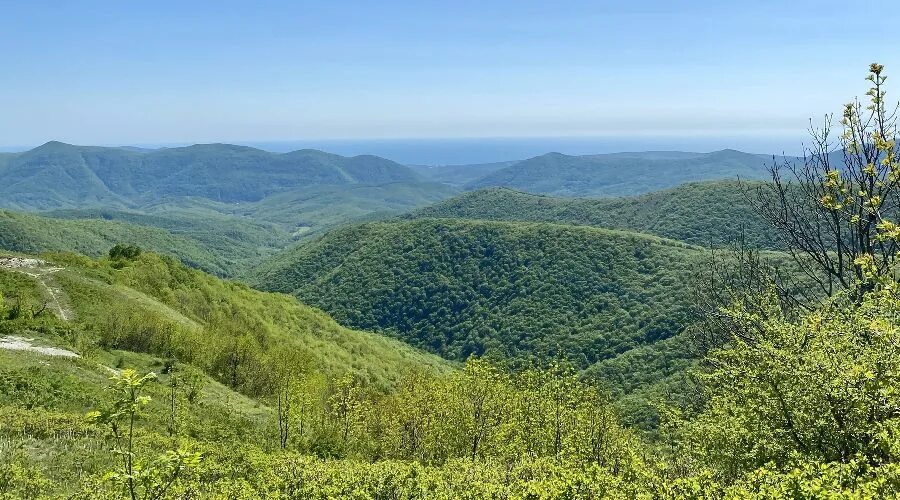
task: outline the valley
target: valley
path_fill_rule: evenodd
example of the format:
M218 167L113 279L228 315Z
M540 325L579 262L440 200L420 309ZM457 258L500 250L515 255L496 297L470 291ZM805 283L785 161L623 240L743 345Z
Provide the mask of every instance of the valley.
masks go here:
M752 217L755 181L736 181L748 169L763 172L763 157L734 152L708 154L668 152L626 153L576 158L628 176L616 162L638 163L685 176L685 161L704 165L691 175L708 180L630 197L553 197L500 187L459 192L477 176L487 179L507 169L526 169L545 157L486 165L406 167L375 157L347 158L309 150L278 155L230 145L207 145L161 150L79 147L54 142L10 158L18 165L1 172L35 168L32 179L56 169L89 174L77 186L100 179L94 201L62 197L58 189L30 188L29 211L0 211L0 245L10 251L56 256L74 252L107 261L106 251L118 243L135 245L185 265L219 276L244 281L258 289L289 294L328 313L344 326L377 333L353 344L363 347L382 335L459 364L472 357L486 357L519 370L561 360L614 395L627 422L653 431L660 421L655 406L661 392L680 385L697 358L685 333L696 313L697 271L710 258L708 249L729 247L741 238L756 249L781 249L766 221ZM133 302L165 324L202 331L205 326L170 300L159 303L159 295L124 287L103 303ZM73 310L90 322L135 321L133 311L120 317L107 305L102 315ZM258 167L253 184L206 175L213 170L243 172ZM159 354L177 352L176 347L153 348L146 338L139 348L117 344L107 346ZM357 347L329 363L362 365ZM555 165L544 165L544 180L570 176ZM383 386L400 375L369 375L368 383ZM304 186L281 184L284 175L307 179ZM157 170L154 175L129 173L128 168ZM90 295L76 295L75 302L86 304ZM232 186L223 191L216 187L222 181ZM602 183L622 184L610 176ZM168 188L177 177L180 189ZM712 167L710 158L725 158ZM255 331L263 327L240 324Z
M140 420L137 433L126 438L148 456L167 448L166 457L140 463L181 495L254 497L289 491L329 498L374 491L357 480L387 482L385 493L421 488L452 498L471 485L455 474L460 468L478 476L476 499L497 490L514 497L533 486L557 495L576 487L588 497L681 496L702 487L694 475L669 483L624 480L628 475L648 474L674 459L663 446L675 425L685 426L690 444L710 432L721 446L732 438L718 434L718 407L703 394L713 355L742 356L757 352L721 339L768 311L772 321L794 321L771 311L765 290L788 294L815 281L792 262L791 245L759 208L766 170L763 157L732 151L708 153L646 152L571 157L552 155L487 165L407 167L376 157L347 158L311 150L277 155L244 147L213 145L157 150L80 147L50 142L36 150L4 157L0 178L20 178L0 212L0 392L1 434L14 441L24 427L28 447L6 450L10 470L30 471L16 483L55 495L90 498L97 487L115 497L115 483L96 481L100 471L115 469L106 426L129 414ZM111 414L110 400L133 410ZM515 478L500 474L512 462ZM150 398L130 403L121 394ZM69 482L83 473L94 480ZM743 482L728 487L749 491Z
M415 2L404 0L373 2L198 2L3 2L0 26L0 344L0 500L876 500L900 498L900 114L893 81L900 10L885 0L849 5L824 2Z

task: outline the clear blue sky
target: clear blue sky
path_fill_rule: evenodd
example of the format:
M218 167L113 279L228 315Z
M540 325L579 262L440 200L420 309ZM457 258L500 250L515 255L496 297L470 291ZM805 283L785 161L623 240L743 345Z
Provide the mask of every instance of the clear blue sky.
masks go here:
M0 1L0 145L34 145L53 139L82 144L116 144L230 141L267 141L336 138L559 136L801 135L809 118L840 110L841 103L866 91L865 71L869 62L881 61L898 81L891 96L900 98L900 58L896 33L900 12L892 2L770 1L562 1L258 1Z

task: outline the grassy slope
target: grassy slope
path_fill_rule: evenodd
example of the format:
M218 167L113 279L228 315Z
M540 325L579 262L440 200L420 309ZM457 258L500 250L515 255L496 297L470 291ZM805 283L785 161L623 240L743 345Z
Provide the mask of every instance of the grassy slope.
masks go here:
M292 345L305 353L311 366L326 373L335 375L350 371L374 385L386 388L396 382L406 369L445 370L449 365L438 358L376 334L343 328L322 312L299 303L292 297L255 291L241 284L225 281L183 266L172 260L148 254L122 269L114 269L107 260L96 261L61 253L49 257L67 269L53 275L54 282L60 287L75 315L75 323L87 330L103 334L103 329L112 330L142 326L129 324L129 318L141 318L143 323L158 322L163 325L176 325L214 344L228 336L250 332L265 345ZM0 274L22 279L19 273L0 270ZM1 290L9 298L17 288Z
M30 352L0 350L0 378L13 372L33 373L29 383L16 387L4 386L0 393L0 406L37 407L54 407L59 410L75 412L79 416L96 407L103 394L112 369L118 365L134 368L142 372L153 371L160 373L163 361L154 355L117 350L97 349L91 339L91 332L99 316L123 305L148 310L180 322L191 322L187 318L143 293L124 287L119 287L116 296L91 294L91 302L79 302L80 293L92 289L114 287L94 281L74 287L70 285L71 280L88 280L81 275L84 271L72 266L73 257L57 255L70 266L52 282L60 286L65 294L66 306L74 308L78 315L73 322L65 322L48 313L34 320L8 320L0 317L0 335L18 335L34 339L34 345L56 347L75 351L83 356L79 359L52 357ZM202 379L205 388L203 392L209 403L223 403L226 399L232 401L239 420L242 414L255 420L270 413L267 408L219 383L202 373L182 364L180 369L190 371ZM8 306L18 300L34 303L46 299L46 291L38 280L21 272L0 268L0 296L4 296ZM30 393L36 390L48 384L52 390ZM28 405L28 401L42 401L40 405ZM115 299L115 303L102 299Z
M77 478L114 469L120 459L108 451L110 442L102 428L86 424L85 414L105 405L110 396L109 385L110 365L120 362L143 373L149 371L161 372L161 362L152 356L123 352L104 352L89 360L72 360L61 358L50 358L38 354L8 351L0 351L0 435L10 446L0 445L4 460L24 460L38 465L50 481L44 490L55 498L65 498L82 488ZM186 366L177 366L177 374L194 373L202 385L199 396L188 412L181 411L180 424L182 432L202 441L264 443L274 412L266 406L235 392ZM168 388L169 375L160 375L158 380L148 385L144 394L153 398L138 421L138 443L148 443L151 431L160 436L166 436Z
M674 241L619 231L550 224L424 219L411 221L369 224L335 230L316 240L282 254L262 269L254 279L257 286L291 293L330 312L340 321L358 327L385 331L408 342L453 359L463 359L470 354L497 354L520 359L560 352L583 368L679 333L690 307L689 290L692 275L704 257L704 250Z
M704 246L719 246L738 240L742 235L750 246L768 249L777 249L779 244L770 225L755 213L750 198L754 184L734 181L716 181L684 184L675 188L627 198L588 199L559 198L530 194L505 188L495 188L466 193L414 212L410 217L446 217L472 219L547 222L593 226L640 231Z
M136 423L138 448L163 450L172 445L167 437L171 374L180 377L177 414L179 434L209 446L273 448L275 411L262 400L251 398L222 383L228 380L217 372L204 372L195 365L169 361L181 353L163 352L152 344L163 336L183 336L193 333L212 356L225 337L246 333L274 350L292 346L304 353L309 371L335 378L350 372L372 389L390 390L408 370L443 373L454 369L448 362L382 336L341 327L322 312L300 304L293 297L256 291L186 268L170 259L148 254L121 267L71 254L46 254L41 257L65 269L40 279L54 286L76 318L68 323L46 313L35 319L8 320L0 314L0 337L14 335L33 339L34 345L70 349L83 355L77 359L50 357L38 353L0 350L0 466L12 462L14 472L18 464L33 464L51 481L43 486L44 491L65 497L86 486L79 479L117 468L119 457L109 452L111 443L104 428L88 423L84 414L110 404L109 376L119 367L135 368L139 373L154 371L159 377L147 385L143 394L153 399ZM38 279L7 269L0 269L0 313L16 302L37 305L48 293ZM98 339L130 334L149 343L145 353L104 347ZM199 387L197 399L186 399L190 387ZM14 486L25 481L25 477L7 478Z

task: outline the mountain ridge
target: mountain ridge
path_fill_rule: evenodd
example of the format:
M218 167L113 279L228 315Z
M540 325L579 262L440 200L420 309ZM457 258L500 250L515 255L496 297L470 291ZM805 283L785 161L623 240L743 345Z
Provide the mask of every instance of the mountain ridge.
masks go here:
M708 153L668 152L619 153L593 155L569 155L553 152L531 158L497 170L465 184L466 191L492 187L508 187L533 193L570 197L594 197L635 195L676 186L687 182L743 178L761 181L769 175L765 167L767 156L726 149Z
M218 143L139 151L129 149L92 146L78 146L55 141L50 141L31 150L6 156L0 164L0 202L5 208L35 210L111 205L134 208L166 195L179 197L196 196L227 203L257 201L278 192L315 185L375 185L393 182L419 182L424 180L409 168L387 159L369 155L346 157L316 150L301 150L284 153L273 153L250 147Z
M775 230L755 210L752 198L755 189L760 183L748 181L725 181L686 182L676 187L628 197L572 198L530 193L506 187L495 187L466 192L404 215L403 218L427 218L440 217L502 221L545 222L591 226L642 232L689 243L710 247L726 246L741 240L751 246L771 250L783 249L783 243L777 239Z

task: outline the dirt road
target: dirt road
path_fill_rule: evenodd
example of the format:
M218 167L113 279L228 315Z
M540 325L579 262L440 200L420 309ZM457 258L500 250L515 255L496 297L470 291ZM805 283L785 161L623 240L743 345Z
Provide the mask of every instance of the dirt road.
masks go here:
M39 259L16 257L0 257L0 268L28 275L36 280L41 286L47 299L47 304L57 317L65 321L73 319L73 312L66 306L67 298L64 292L58 285L52 276L65 268L56 267L45 261Z

